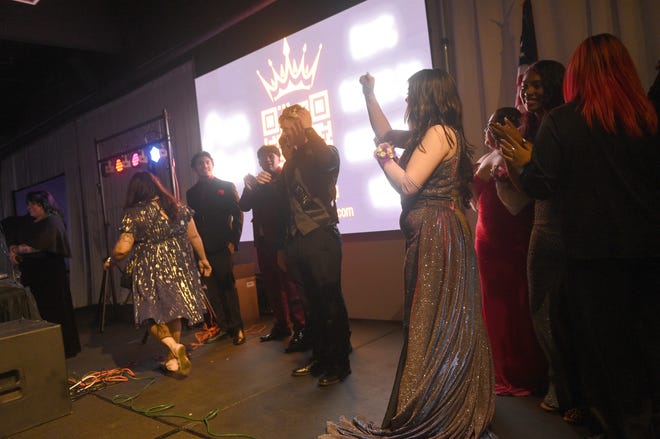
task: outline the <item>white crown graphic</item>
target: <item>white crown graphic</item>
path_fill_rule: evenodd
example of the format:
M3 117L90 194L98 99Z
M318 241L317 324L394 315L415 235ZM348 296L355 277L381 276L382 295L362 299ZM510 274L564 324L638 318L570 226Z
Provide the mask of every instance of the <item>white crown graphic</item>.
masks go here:
M257 69L256 72L272 102L276 101L289 93L300 90L310 90L313 86L322 47L320 43L318 49L316 56L312 65L310 66L305 65L305 56L307 48L307 44L303 44L302 53L299 61L291 60L290 53L291 51L286 38L283 38L283 46L284 64L279 67L279 74L276 70L271 59L268 59L268 63L272 71L273 76L271 80L266 80Z

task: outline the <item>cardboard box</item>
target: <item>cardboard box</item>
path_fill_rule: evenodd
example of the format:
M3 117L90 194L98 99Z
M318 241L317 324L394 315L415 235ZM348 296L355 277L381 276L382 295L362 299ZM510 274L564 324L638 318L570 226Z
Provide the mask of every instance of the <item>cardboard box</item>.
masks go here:
M238 292L241 316L245 327L258 321L260 317L257 295L256 278L254 273L255 267L254 263L246 264L235 264L233 270Z

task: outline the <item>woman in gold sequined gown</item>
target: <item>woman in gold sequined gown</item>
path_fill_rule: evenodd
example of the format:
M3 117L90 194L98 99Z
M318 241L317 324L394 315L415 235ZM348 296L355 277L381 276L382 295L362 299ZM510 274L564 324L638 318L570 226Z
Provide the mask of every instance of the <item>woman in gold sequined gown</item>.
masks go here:
M371 123L380 143L375 155L391 185L401 194L402 208L400 224L406 240L404 319L404 343L388 408L381 426L356 418L350 421L342 417L338 423L328 423L325 438L345 437L360 438L430 438L457 439L494 437L487 429L494 414L494 381L489 345L482 321L479 282L475 255L470 230L460 209L470 198L469 183L472 173L467 142L463 134L461 104L452 78L442 70L430 69L417 72L409 79L407 119L411 131L405 135L392 131L373 94L374 79L368 74L361 77ZM396 158L392 144L405 148L400 160Z
M105 261L105 267L109 268L111 264L126 257L133 251L134 264L132 290L136 325L148 324L150 332L169 349L168 360L162 365L167 371L187 375L191 367L184 345L180 344L181 321L184 317L190 325L203 321L204 301L199 272L206 276L210 276L211 268L208 262L190 210L179 204L153 174L146 172L138 172L130 179L124 215L119 229L121 233L111 256ZM193 256L193 248L198 257L197 268Z

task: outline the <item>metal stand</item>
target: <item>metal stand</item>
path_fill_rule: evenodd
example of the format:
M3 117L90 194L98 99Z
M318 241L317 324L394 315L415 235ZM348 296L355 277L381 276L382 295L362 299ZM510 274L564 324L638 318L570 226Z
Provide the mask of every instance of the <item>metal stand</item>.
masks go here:
M142 161L137 164L132 163L132 154L140 150L143 155L150 145L160 143L166 151L166 155L162 175L157 175L165 185L172 185L173 190L177 189L176 180L173 174L173 155L167 112L164 108L161 115L128 128L101 139L95 139L97 162L98 189L103 217L104 230L103 241L105 248L105 255L110 255L112 238L115 233L110 233L110 227L118 225L121 218L117 213L120 205L115 198L110 200L109 207L106 203L106 185L110 184L110 190L115 192L125 190L130 176L140 170L155 171ZM103 333L106 316L106 306L112 296L113 310L117 316L117 294L112 273L105 270L102 278L98 303L99 331ZM108 175L107 166L116 160L120 160L126 171L119 171L115 174ZM108 183L108 178L117 179L116 183ZM124 303L131 297L130 292Z
M106 314L106 306L110 296L112 299L113 311L116 317L117 312L116 308L117 300L112 280L112 276L109 276L108 270L104 270L102 276L101 287L99 293L98 311L97 312L99 324L99 332L103 333L105 324ZM107 285L110 284L110 294L108 291Z

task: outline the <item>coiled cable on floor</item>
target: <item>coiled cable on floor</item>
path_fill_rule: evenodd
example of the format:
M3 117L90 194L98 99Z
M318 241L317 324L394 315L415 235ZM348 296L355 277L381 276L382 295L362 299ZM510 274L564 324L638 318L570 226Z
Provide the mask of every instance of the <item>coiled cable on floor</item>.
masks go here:
M106 387L110 384L129 381L129 377L135 377L133 371L127 368L118 368L116 369L104 370L96 372L89 372L80 379L69 378L69 394L72 400L76 400L85 395L96 391Z
M195 332L195 340L188 345L193 350L205 345L205 341L209 338L213 337L221 331L220 327L214 324L210 326L205 322L201 327L199 331ZM259 334L263 332L266 328L266 324L254 324L244 330L245 334L248 335Z
M137 377L132 373L125 379L140 380L150 380L145 386L134 395L118 394L112 397L112 402L117 405L127 405L131 410L149 417L171 417L183 419L194 422L203 422L206 428L206 432L211 436L221 438L235 438L258 439L255 437L247 434L235 433L215 433L211 431L211 427L209 421L215 417L220 410L216 408L210 411L203 418L194 418L190 416L171 413L162 413L174 407L174 404L162 404L143 409L136 408L134 403L156 380L156 376L144 377Z

